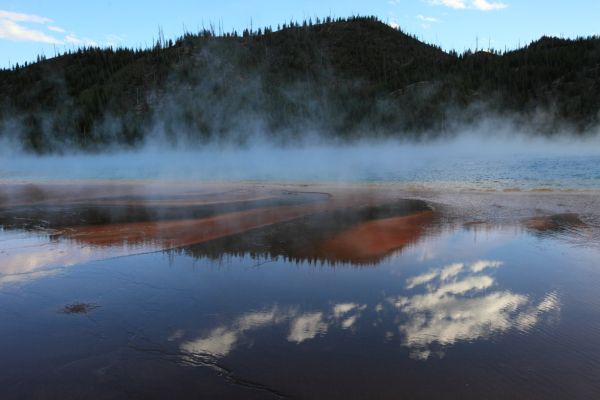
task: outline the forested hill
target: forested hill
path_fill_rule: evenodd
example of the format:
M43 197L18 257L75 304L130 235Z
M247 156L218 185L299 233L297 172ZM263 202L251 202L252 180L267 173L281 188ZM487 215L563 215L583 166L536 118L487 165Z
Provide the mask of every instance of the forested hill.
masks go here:
M485 51L447 53L370 17L344 19L285 24L275 29L270 28L219 35L209 30L186 35L175 41L159 39L153 48L140 50L87 48L0 72L0 135L16 138L30 150L42 152L73 148L96 150L113 144L138 145L151 136L184 139L199 143L216 140L244 142L259 134L283 142L314 134L349 140L359 137L386 136L421 138L451 132L459 126L490 116L509 118L545 135L567 129L578 134L590 133L598 122L600 107L600 39L594 37L569 40L545 37L521 49L504 53Z

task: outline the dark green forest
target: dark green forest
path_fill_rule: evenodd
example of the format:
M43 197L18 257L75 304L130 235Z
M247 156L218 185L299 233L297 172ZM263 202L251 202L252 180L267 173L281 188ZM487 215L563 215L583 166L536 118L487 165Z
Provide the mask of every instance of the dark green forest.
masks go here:
M41 153L77 149L95 151L115 145L135 147L151 136L201 143L211 141L246 142L259 135L283 144L314 133L333 140L351 140L367 137L397 137L417 140L451 133L460 127L488 117L507 118L535 132L547 135L568 131L581 136L590 133L598 123L600 104L600 40L597 36L572 40L544 37L518 50L504 52L475 50L457 54L423 42L370 16L286 23L278 27L219 34L208 28L196 34L187 33L175 41L159 38L150 49L104 48L84 48L52 58L38 57L37 62L0 71L0 135L16 140L28 150Z

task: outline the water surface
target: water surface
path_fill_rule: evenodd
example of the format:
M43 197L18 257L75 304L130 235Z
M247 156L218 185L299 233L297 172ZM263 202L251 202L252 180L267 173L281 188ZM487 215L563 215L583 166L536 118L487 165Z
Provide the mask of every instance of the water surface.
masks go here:
M536 203L547 208L528 207L517 214L511 204L524 204L522 194L470 195L473 206L459 212L456 205L413 199L394 193L373 197L373 191L325 194L313 190L262 190L224 195L216 202L214 189L200 194L145 198L142 210L135 193L124 199L122 192L101 200L71 199L53 214L55 203L46 193L33 205L16 196L2 209L0 296L0 398L251 398L499 398L547 399L594 398L600 396L600 348L599 247L594 243L592 206L574 212L582 197L535 195ZM157 224L164 223L189 223L195 236ZM124 203L138 211L107 213L103 207ZM217 218L220 235L206 235L206 220ZM21 220L18 214L35 216L33 209L42 210L47 219ZM130 236L130 223L146 234ZM185 210L171 208L174 201L185 203ZM156 201L169 203L159 214ZM215 200L206 208L207 196Z

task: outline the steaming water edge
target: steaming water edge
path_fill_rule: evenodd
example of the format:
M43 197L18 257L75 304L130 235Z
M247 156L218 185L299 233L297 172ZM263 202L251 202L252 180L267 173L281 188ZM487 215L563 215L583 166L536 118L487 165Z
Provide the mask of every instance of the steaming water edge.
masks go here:
M225 148L207 148L195 151L180 151L148 149L141 151L91 155L33 157L24 155L4 156L0 162L0 182L18 182L90 180L163 180L317 182L376 182L418 185L447 190L465 189L490 190L533 190L537 189L558 190L592 190L600 188L600 155L590 150L583 151L565 146L565 151L560 152L560 147L537 151L529 151L529 145L524 144L522 149L507 149L496 143L490 143L456 151L456 145L405 145L391 144L351 145L338 147L326 146L301 146L297 148L280 148L264 145L245 149Z

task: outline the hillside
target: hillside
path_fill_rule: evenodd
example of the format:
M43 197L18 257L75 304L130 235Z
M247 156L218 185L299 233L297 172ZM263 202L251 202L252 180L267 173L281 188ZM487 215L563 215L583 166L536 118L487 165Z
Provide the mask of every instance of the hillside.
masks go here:
M549 135L565 128L584 135L597 124L600 107L600 40L596 38L569 40L545 37L521 49L503 54L480 52L457 55L424 43L371 17L358 17L287 25L277 28L217 36L209 31L186 35L174 42L161 40L150 50L88 48L0 72L0 135L16 137L28 149L38 152L57 151L68 148L80 148L92 151L114 144L134 146L153 134L167 139L186 138L199 143L216 140L245 142L259 133L281 143L310 134L342 139L376 136L417 138L450 132L458 125L475 121L483 115L499 115L526 123L532 129Z

